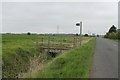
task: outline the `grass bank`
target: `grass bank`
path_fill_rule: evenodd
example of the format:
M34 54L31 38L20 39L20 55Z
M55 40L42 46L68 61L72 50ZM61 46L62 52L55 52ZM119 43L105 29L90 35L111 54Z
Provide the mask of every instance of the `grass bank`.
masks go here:
M89 75L92 64L93 56L95 48L96 40L95 38L93 39L89 42L86 44L82 46L80 46L65 53L54 59L52 60L54 61L52 61L40 71L36 74L34 74L34 77L39 78L89 78Z
M39 48L39 47L35 42L41 41L41 39L43 36L46 41L47 41L47 40L46 36L37 35L33 35L17 34L3 34L2 37L3 41L2 39L2 59L3 63L2 68L2 77L5 78L11 78L18 77L20 74L25 73L29 70L30 64L30 60L34 58L35 54L37 56L41 55L40 60L40 62L42 58L45 61L47 57L47 55L45 54L43 54L43 50Z
M40 61L42 60L46 61L49 60L49 56L45 54L44 53L42 49L39 47L42 46L36 43L37 42L42 42L42 41L46 42L49 40L53 42L63 42L61 41L68 42L73 42L74 38L74 37L78 38L79 41L81 39L77 36L51 36L50 35L50 40L49 38L49 37L49 36L41 35L34 35L18 34L2 34L0 38L1 41L1 37L2 38L2 42L0 41L1 42L2 46L0 46L1 47L2 47L2 63L3 61L2 68L2 77L5 78L11 78L18 77L20 74L28 72L30 65L30 60L32 60L36 54L36 56L39 56L40 54ZM82 40L87 39L87 37L83 37ZM0 54L1 56L1 52Z

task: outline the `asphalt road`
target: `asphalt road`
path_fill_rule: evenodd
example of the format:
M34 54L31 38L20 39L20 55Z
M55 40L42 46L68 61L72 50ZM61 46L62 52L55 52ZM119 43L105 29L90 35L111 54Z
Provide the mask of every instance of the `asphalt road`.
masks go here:
M118 43L116 42L114 42L110 40L102 38L97 38L96 47L95 53L94 56L93 67L91 73L91 78L118 78Z

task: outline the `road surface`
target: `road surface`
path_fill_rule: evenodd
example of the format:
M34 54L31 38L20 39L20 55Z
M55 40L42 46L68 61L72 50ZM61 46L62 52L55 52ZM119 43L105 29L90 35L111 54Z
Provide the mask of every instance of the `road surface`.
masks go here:
M114 42L110 40L102 38L97 38L96 46L95 55L94 53L93 67L91 73L91 78L118 78L118 43L116 42Z

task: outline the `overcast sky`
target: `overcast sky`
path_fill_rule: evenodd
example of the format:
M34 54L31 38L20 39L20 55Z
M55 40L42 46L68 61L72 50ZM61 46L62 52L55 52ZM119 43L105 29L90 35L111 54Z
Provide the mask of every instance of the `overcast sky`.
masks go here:
M83 23L83 34L88 33L105 34L112 25L116 25L114 26L118 27L118 3L116 2L5 2L3 3L2 4L2 32L11 32L20 33L25 32L44 33L56 33L57 31L57 25L59 25L59 33L78 33L80 28L75 26L76 22L82 21Z
M118 2L120 0L0 0L0 1L5 2Z

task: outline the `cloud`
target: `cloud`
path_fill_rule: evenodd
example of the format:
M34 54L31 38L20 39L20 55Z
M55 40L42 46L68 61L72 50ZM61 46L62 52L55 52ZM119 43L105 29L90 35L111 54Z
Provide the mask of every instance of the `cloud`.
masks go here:
M40 33L53 33L57 32L57 25L59 25L61 34L62 33L74 33L79 32L79 30L75 25L75 23L82 20L83 22L83 33L88 33L86 32L90 31L93 33L100 34L104 34L106 30L114 24L114 25L118 26L117 23L117 17L118 11L117 3L109 2L71 2L73 3L65 2L61 2L63 3L57 2L49 2L51 3L45 2L18 2L20 3L12 2L5 2L2 7L3 11L3 32L26 32L28 31Z
M1 0L4 2L118 2L120 0Z
M0 3L0 32L2 32L2 3Z

